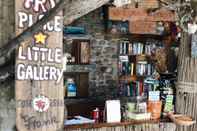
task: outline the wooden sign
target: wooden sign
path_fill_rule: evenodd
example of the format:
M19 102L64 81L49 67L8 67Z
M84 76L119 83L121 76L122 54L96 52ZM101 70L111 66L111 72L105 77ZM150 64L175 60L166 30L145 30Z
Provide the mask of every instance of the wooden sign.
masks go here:
M171 11L165 9L161 9L151 13L148 13L146 9L140 8L118 8L110 7L109 10L109 19L112 20L116 20L127 21L125 20L132 21L163 21L167 21L172 22L176 20L175 13Z
M15 84L16 92L15 90L17 106L16 104L16 125L18 131L57 131L63 129L64 111L64 93L62 77L63 77L62 62L62 47L63 35L62 31L63 19L62 12L59 12L52 20L45 25L37 32L27 39L22 43L20 45L16 52L16 74L15 72L16 80ZM24 31L28 27L43 17L45 12L54 7L57 1L58 0L15 0L16 20L16 33L17 35Z

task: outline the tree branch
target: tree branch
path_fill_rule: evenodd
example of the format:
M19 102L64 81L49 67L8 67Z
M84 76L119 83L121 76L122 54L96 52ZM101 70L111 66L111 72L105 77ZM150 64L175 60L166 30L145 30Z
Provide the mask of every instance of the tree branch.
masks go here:
M65 12L64 13L65 19L64 24L67 25L69 24L78 18L90 12L91 11L96 9L109 2L111 0L60 0L56 5L55 7L46 12L44 17L30 27L14 38L12 39L7 43L0 49L0 66L4 65L9 59L11 54L17 46L27 38L32 36L32 34L37 32L40 28L53 18L57 13L65 8Z

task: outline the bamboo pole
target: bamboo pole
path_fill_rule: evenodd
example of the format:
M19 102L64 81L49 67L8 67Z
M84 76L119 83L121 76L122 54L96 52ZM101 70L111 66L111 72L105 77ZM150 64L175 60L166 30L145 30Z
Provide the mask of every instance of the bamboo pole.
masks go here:
M190 37L187 33L183 33L181 42L179 54L178 69L178 83L181 82L188 82L194 84L196 84L197 82L197 59L195 58L191 58L190 53L190 42ZM181 92L178 90L177 89L176 99L176 109L178 113L185 114L191 116L195 119L197 118L197 105L196 107L197 99L197 93L193 92ZM197 125L192 125L194 126L186 127L177 126L177 131L197 131ZM191 87L185 86L185 90L186 89ZM176 88L179 89L179 83ZM193 88L197 88L197 87L194 86Z

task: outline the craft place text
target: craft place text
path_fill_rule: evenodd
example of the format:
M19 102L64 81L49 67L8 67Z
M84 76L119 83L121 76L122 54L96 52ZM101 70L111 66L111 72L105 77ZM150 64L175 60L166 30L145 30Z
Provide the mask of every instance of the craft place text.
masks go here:
M56 3L55 0L24 0L24 1L23 5L25 10L29 10L28 14L26 11L19 11L18 14L19 23L18 26L20 28L30 27L35 23L42 18L43 18L44 14L45 13L50 9L55 7ZM60 32L62 31L62 27L61 20L62 20L61 16L54 16L53 20L49 22L43 26L43 30L46 31L53 32L51 31ZM38 15L35 15L36 14Z

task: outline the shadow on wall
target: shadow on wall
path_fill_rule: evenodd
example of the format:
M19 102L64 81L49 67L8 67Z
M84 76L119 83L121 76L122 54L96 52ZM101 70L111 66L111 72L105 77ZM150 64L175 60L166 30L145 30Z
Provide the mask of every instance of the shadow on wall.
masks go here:
M14 95L15 91L14 90L14 78L8 78L10 79L2 82L0 82L0 131L15 131L14 127L16 122L15 123L16 113ZM0 24L0 47L3 45L10 39L14 36L15 20L14 13L15 15L14 6L14 1L16 0L0 0L0 19L1 17ZM5 71L3 67L0 67L1 75L3 70L4 71ZM11 65L14 66L14 65L15 64Z

